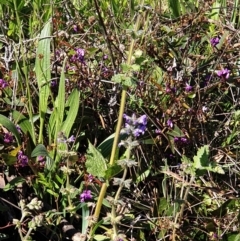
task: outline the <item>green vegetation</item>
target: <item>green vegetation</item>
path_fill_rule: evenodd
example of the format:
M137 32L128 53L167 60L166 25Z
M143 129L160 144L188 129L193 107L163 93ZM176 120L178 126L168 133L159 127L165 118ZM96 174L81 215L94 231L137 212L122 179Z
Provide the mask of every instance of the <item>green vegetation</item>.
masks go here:
M240 240L239 157L240 111L239 107L240 51L240 2L219 0L202 1L186 0L136 0L126 1L72 0L68 1L52 0L1 0L0 9L0 211L0 240L49 240L53 241L68 240L76 241L91 240L125 240L194 241L217 240L235 241Z

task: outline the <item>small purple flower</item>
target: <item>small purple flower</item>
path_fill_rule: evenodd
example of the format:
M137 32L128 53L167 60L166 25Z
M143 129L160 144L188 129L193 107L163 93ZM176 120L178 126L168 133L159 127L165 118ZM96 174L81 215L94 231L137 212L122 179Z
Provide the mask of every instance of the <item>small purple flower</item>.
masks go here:
M230 70L226 68L221 70L216 71L217 76L224 79L228 79L230 75Z
M19 125L16 125L16 128L19 134L23 133L21 131L21 129Z
M67 142L72 143L70 142L75 142L76 139L74 135L70 136L67 140Z
M133 130L133 134L135 137L139 137L139 136L144 134L146 130L146 126L144 125L139 125L139 127L138 125L134 131Z
M78 26L77 25L73 25L73 30L76 32L78 32Z
M22 151L19 151L18 154L17 158L20 164L20 165L24 167L25 166L27 166L28 162L28 157L25 155L24 155Z
M211 45L214 47L218 44L219 44L220 40L220 38L218 37L213 37L210 41Z
M174 137L174 142L177 143L179 142L179 138L178 137Z
M187 82L186 84L185 89L186 92L191 92L193 88L194 87L190 86Z
M8 84L5 80L1 79L0 80L0 89L3 89L7 87L8 85Z
M129 124L131 123L132 118L129 116L125 114L123 114L123 118L124 118L126 123Z
M156 129L155 132L156 134L160 134L161 132L161 130L160 129Z
M84 58L85 54L85 50L80 48L78 48L75 50L75 54L71 57L71 61L73 62L77 62L78 61L84 64L85 63Z
M4 134L4 142L8 144L13 142L13 137L11 133L8 132Z
M103 61L104 60L108 59L108 55L104 55L103 57Z
M81 202L85 202L91 199L92 199L91 190L84 190L82 194L80 196L80 200Z
M143 126L147 125L147 116L145 115L140 116L137 120L137 123L141 125L145 125Z
M168 118L167 122L167 126L170 126L168 127L173 128L173 123L170 118L169 120Z

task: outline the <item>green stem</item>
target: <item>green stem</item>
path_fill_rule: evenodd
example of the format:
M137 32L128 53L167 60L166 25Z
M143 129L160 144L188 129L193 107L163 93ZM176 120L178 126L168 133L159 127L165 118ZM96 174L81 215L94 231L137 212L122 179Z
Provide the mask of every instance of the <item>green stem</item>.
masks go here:
M123 85L123 90L122 90L120 106L119 112L119 116L116 129L114 140L111 153L110 160L110 166L114 165L115 161L115 155L117 148L119 140L120 131L122 126L122 120L124 112L126 100L127 92L127 87ZM107 187L107 183L103 183L96 206L95 212L94 215L94 219L97 223L99 217L103 200L104 197L106 193ZM131 62L133 51L136 40L132 38L129 48L127 63L130 66ZM141 14L139 13L136 21L134 31L136 32L138 31L141 19ZM142 0L141 5L143 5L144 1L145 0ZM92 235L92 228L90 234Z

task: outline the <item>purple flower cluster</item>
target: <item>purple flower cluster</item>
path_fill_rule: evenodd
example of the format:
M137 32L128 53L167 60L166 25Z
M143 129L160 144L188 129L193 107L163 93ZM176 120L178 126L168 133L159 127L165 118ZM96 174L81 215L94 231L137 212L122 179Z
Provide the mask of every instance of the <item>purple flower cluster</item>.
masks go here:
M80 201L83 202L90 201L88 200L92 199L91 190L84 190L82 194L80 196Z
M1 79L0 80L0 89L3 89L7 87L8 85L8 84L5 80Z
M25 166L27 166L28 162L28 157L25 155L24 155L22 151L19 151L18 154L17 158L19 162L20 165L24 167Z
M79 62L84 64L85 62L84 58L85 54L85 50L80 48L78 48L75 50L75 54L71 57L71 61L74 62Z
M187 144L188 143L188 139L187 138L183 136L184 137L174 137L174 143L177 144Z
M125 130L127 134L130 134L136 137L137 137L144 134L147 128L147 116L145 115L143 115L138 118L137 119L135 114L132 115L132 117L129 116L125 114L124 113L123 117L125 120Z
M10 133L8 132L4 134L4 143L7 143L8 144L13 142L13 135Z
M221 70L216 71L217 76L224 79L225 80L229 78L230 74L230 70L226 68Z
M220 38L218 37L213 37L210 41L211 45L214 47L218 44L219 44L220 40Z
M171 119L168 119L167 121L167 125L168 127L173 128L173 123Z

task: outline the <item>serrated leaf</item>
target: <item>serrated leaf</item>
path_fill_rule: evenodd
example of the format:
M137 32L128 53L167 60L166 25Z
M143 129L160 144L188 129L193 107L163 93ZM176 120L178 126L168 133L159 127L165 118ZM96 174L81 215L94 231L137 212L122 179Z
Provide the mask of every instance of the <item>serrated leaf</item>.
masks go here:
M199 169L204 169L204 167L206 168L210 166L208 155L209 155L209 147L208 145L204 145L204 146L198 149L197 154L197 155L193 157L194 163L193 162L194 168Z
M107 169L106 161L105 159L99 151L89 142L89 146L87 151L86 160L86 164L87 172L95 176L103 178L105 176L105 172Z
M0 114L0 124L1 124L9 130L15 137L18 145L22 144L21 143L21 139L18 131L15 125L6 117Z

